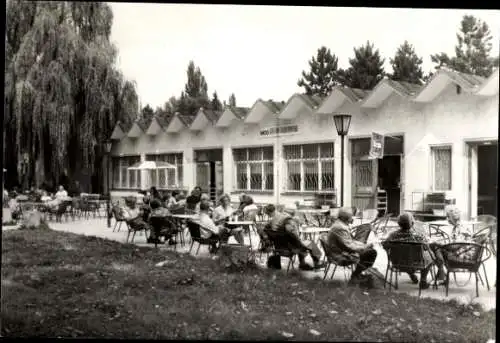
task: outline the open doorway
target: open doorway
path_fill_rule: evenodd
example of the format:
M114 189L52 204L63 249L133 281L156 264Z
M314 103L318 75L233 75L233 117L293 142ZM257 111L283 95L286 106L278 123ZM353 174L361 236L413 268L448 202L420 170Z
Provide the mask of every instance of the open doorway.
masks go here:
M482 144L477 146L477 215L486 214L497 216L497 188L498 166L498 143L486 145Z
M215 201L217 197L223 190L223 176L222 149L204 149L195 151L196 171L196 185L201 187L203 192L208 193L213 201Z
M398 214L400 213L401 194L400 184L401 170L401 156L397 155L390 155L378 160L378 187L381 189L386 191L387 195L387 213Z

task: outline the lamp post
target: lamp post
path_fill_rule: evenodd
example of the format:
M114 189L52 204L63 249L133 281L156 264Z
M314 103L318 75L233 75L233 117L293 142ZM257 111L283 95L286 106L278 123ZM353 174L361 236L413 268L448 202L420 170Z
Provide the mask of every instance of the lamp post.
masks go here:
M109 229L111 226L111 203L110 205L111 199L111 195L110 191L111 187L110 182L110 161L111 155L112 141L108 139L105 143L105 150L107 158L106 176L107 180L107 225Z
M340 207L344 206L344 139L347 134L349 130L352 115L341 113L343 114L335 114L333 117L337 132L341 139L341 182L340 203Z

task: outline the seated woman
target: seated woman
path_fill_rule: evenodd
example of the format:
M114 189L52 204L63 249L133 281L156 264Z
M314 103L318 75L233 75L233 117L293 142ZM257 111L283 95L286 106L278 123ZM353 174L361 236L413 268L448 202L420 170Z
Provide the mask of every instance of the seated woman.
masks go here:
M175 206L177 203L177 197L179 193L179 192L174 190L171 194L169 194L165 200L165 206L168 208Z
M8 202L8 206L10 210L11 216L13 220L17 220L21 218L22 211L21 208L20 204L17 202L16 198L17 194L14 192L13 191L10 195L10 198Z
M166 240L169 239L169 244L173 245L177 243L172 238L176 233L176 228L172 225L161 229L165 230L162 232L156 232L160 228L152 227L150 235L147 241L149 243L154 243L161 244L159 238L160 234L164 236ZM157 199L153 199L150 203L151 212L149 216L149 220L156 217L166 217L170 215L170 211L166 208L161 206L161 202Z
M229 230L222 225L216 225L212 219L209 214L210 207L208 203L203 200L200 204L200 212L197 217L194 221L200 225L200 229L201 237L206 239L210 238L224 243L228 241L230 234ZM217 245L215 241L211 246L210 250L213 254L217 249Z
M55 195L55 198L61 201L66 200L68 198L68 194L67 192L61 184L58 191Z
M322 255L321 251L315 242L301 239L300 237L299 224L293 217L285 213L280 213L276 211L276 207L270 203L264 210L265 214L271 218L269 225L272 231L286 231L296 236L301 242L305 248L309 249L309 253L314 263L314 268L305 262L307 254L304 252L299 253L299 268L302 270L306 270L319 269L325 266L320 261Z
M212 216L213 220L216 225L224 225L230 218L233 214L234 210L231 205L230 199L229 195L225 194L220 199L220 205L213 210ZM239 244L244 244L244 240L243 233L241 228L233 228L230 232L232 233L236 240Z
M134 197L130 197L125 199L125 206L120 207L121 216L123 217L134 231L149 230L149 225L143 220L142 213L141 209L137 205L137 199Z
M212 214L213 212L213 204L210 199L209 195L206 193L202 193L200 197L200 200L196 205L194 210L196 214L199 214L200 212L200 205L202 202L206 202L208 203L210 208L209 213Z
M387 239L389 241L422 242L428 242L428 239L413 228L415 221L413 215L410 213L402 213L398 219L398 224L400 229L390 234ZM434 261L438 267L437 280L444 280L445 275L443 267L444 263L442 255L438 248L440 246L435 243L430 243L429 246L435 255L433 257L428 250L424 254L424 258L426 262ZM430 269L430 267L421 272L421 278L420 282L423 290L429 287L429 283L427 281L427 275ZM418 278L413 270L409 270L408 273L413 283L418 283Z

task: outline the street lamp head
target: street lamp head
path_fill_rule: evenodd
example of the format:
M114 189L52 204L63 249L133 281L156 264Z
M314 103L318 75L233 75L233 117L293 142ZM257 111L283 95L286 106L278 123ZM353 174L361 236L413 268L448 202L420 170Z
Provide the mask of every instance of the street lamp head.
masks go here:
M333 116L337 132L339 136L346 136L349 130L351 119L352 116L350 114L346 114L342 113L343 114L336 114Z
M109 154L111 152L112 146L112 141L110 140L105 141L105 145L104 143L106 153Z

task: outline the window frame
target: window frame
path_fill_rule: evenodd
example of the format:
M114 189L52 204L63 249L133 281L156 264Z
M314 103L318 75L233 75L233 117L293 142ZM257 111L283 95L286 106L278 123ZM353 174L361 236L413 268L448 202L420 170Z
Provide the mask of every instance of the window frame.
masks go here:
M286 178L284 189L284 193L304 193L327 192L335 192L335 141L325 141L323 142L295 144L287 144L282 146L284 170L285 170ZM306 189L305 172L306 169L305 164L309 163L314 162L317 168L317 189ZM299 189L289 189L288 183L289 177L289 170L288 163L299 163L300 175L300 185ZM323 188L323 162L328 162L332 163L332 188ZM286 153L286 148L291 146L300 147L300 157L287 158ZM304 146L316 146L317 153L316 157L310 158L304 157ZM331 145L332 156L326 157L322 157L322 153L321 146L327 144Z
M113 170L112 185L113 189L140 189L141 185L141 175L140 170L131 171L127 169L127 168L140 161L140 155L128 155L126 156L116 156L112 157L113 168L118 168L118 184L116 184L115 175L115 170ZM130 183L130 178L133 172L135 175L135 185L132 186ZM125 176L125 183L123 181ZM122 172L125 170L125 173ZM118 163L115 162L118 161Z
M253 147L239 147L231 149L233 153L234 173L234 183L233 190L236 192L272 192L274 189L274 159L275 155L274 150L274 146L270 145L265 146ZM256 165L259 165L261 179L260 180L260 189L252 188L252 166ZM246 187L242 188L238 187L240 183L238 178L239 178L240 173L238 173L240 165L244 167L246 178ZM267 172L266 165L271 165L272 174L271 184L269 188L266 188L267 184ZM250 159L250 151L253 149L259 149L259 159ZM238 161L235 159L236 153L244 150L244 159ZM265 159L265 150L270 149L272 155L272 159Z
M167 162L176 166L173 179L174 179L174 184L168 184L169 179L169 169L164 169L165 177L166 184L160 185L160 171L163 169L156 169L155 178L157 179L153 182L152 178L151 178L152 170L148 171L149 173L148 177L150 178L153 186L160 190L164 190L174 188L182 188L183 186L184 155L183 152L169 152L165 153L155 153L146 155L146 161L158 161ZM174 162L169 161L169 156Z

